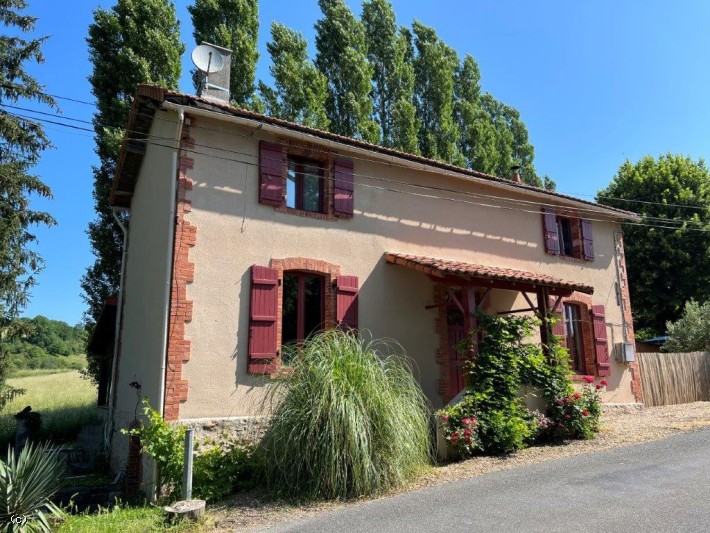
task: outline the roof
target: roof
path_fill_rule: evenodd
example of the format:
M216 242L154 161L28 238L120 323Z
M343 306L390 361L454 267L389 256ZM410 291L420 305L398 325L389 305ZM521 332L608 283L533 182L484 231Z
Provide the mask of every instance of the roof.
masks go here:
M661 345L665 343L670 338L667 336L659 336L657 337L656 337L644 340L639 340L638 342L650 344L655 345Z
M595 207L616 218L638 220L639 216L632 212L600 204L582 199L473 170L460 167L453 164L428 158L311 127L298 124L281 119L199 97L150 85L139 85L126 128L127 134L122 145L110 199L111 205L128 206L136 183L154 113L165 102L234 117L239 117L278 127L284 130L308 135L317 139L336 142L344 145L367 150L374 153L424 165L433 169L439 169L455 173L463 177L471 177L506 186L523 192L540 194L556 199Z
M592 286L585 285L577 282L564 280L547 275L506 268L482 265L453 260L441 259L401 253L385 253L385 260L389 263L399 265L441 278L451 275L463 278L469 281L480 281L482 285L487 285L492 281L509 282L512 290L518 283L521 289L526 287L531 288L544 287L555 290L572 291L577 291L588 294L592 294L594 290Z

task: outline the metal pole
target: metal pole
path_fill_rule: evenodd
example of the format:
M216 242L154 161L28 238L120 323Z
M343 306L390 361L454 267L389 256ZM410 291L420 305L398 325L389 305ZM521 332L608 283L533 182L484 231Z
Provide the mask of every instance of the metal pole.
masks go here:
M193 456L193 429L186 429L185 436L184 463L182 489L182 496L183 500L192 500L192 478Z

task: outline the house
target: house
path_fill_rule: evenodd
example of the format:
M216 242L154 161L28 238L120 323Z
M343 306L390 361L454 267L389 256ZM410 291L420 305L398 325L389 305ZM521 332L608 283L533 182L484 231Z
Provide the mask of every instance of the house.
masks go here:
M493 313L548 313L551 309L565 316L552 333L563 336L578 377L589 375L608 380L604 402L641 402L639 371L629 354L634 338L620 222L638 220L636 214L519 183L519 178L503 179L232 107L217 99L188 95L151 86L139 86L133 105L110 199L115 210L129 210L121 294L106 318L117 317L117 335L106 334L94 344L104 356L100 404L113 425L112 460L116 468L136 469L136 445L117 431L134 423L140 398L146 396L168 421L181 421L199 428L223 427L246 432L263 413L262 402L273 373L281 367L281 344L302 339L315 329L343 324L398 341L415 362L417 378L434 409L445 405L463 388L462 357L453 347L472 327L477 308ZM541 327L542 340L551 330Z

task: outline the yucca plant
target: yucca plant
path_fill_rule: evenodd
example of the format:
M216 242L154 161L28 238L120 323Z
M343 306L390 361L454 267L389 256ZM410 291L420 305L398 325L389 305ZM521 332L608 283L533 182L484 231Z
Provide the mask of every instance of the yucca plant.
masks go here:
M17 457L12 448L8 447L7 462L0 461L0 532L48 532L52 530L49 521L51 517L61 518L64 514L50 499L62 487L65 474L64 467L58 457L56 449L48 445L28 443Z
M417 471L431 460L429 417L428 403L413 375L408 361L397 343L367 340L353 331L328 330L306 340L292 359L292 371L283 373L270 394L273 416L271 425L261 444L265 458L266 479L272 490L279 494L304 498L348 498L376 494L403 484Z

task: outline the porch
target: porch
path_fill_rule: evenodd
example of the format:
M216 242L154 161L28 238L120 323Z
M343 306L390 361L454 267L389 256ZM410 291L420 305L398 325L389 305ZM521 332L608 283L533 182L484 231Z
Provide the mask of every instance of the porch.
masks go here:
M445 405L449 403L464 387L464 363L476 356L478 338L475 312L483 310L500 314L523 313L533 313L541 318L540 341L545 351L551 334L564 336L565 321L560 321L553 328L550 318L560 311L561 299L579 295L586 297L591 311L591 295L594 289L590 286L545 275L524 271L400 253L385 253L385 259L387 263L422 272L434 285L434 301L424 308L439 310L436 322L440 340L440 346L437 356L441 371L439 391ZM517 302L522 295L524 304L503 309L490 308L493 297L500 301L505 293ZM461 350L462 345L466 346L466 350Z

